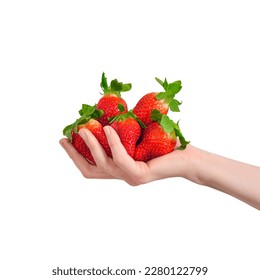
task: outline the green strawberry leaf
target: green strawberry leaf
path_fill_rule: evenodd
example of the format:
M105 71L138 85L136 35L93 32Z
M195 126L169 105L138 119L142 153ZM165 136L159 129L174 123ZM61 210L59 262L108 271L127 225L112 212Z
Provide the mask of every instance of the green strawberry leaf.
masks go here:
M109 118L109 123L111 124L115 121L124 121L129 118L132 118L137 121L142 128L146 128L145 124L134 114L132 110L129 110L129 111L123 114L120 114L116 116Z
M119 80L115 79L111 81L110 87L109 87L111 91L118 92L122 91L123 85L124 84L117 81Z
M169 104L170 110L174 112L180 112L179 105L183 104L182 103L175 99L172 99Z
M168 86L168 82L166 78L165 79L163 84L163 88L167 91Z
M118 115L117 115L109 118L108 117L109 123L110 124L111 124L115 121L119 119L117 119Z
M169 85L167 80L166 77L164 81L163 81L156 77L155 76L156 81L166 90L164 91L167 91L168 85Z
M79 118L73 123L67 126L63 129L63 135L65 135L71 142L72 134L73 131L77 133L78 131L77 129L80 124L83 124L87 122L92 118L89 116L88 116L83 115Z
M182 103L174 99L175 95L181 90L182 86L181 81L179 80L176 81L171 83L168 83L167 79L165 78L164 82L158 78L156 76L156 81L163 87L165 91L157 93L156 98L158 100L162 100L163 98L163 103L165 103L169 105L171 111L178 112L180 111L179 106Z
M159 78L155 77L156 81L162 86L164 87L164 84Z
M159 100L167 98L167 96L168 96L166 92L160 92L156 95L156 99Z
M166 115L162 114L159 110L155 109L151 111L151 119L154 121L158 122L163 128L165 132L170 133L174 131L174 127L175 123Z
M76 119L77 120L73 123L67 126L63 129L63 135L64 135L71 141L72 136L72 132L78 132L78 127L79 125L87 123L91 118L97 119L101 117L103 114L103 110L100 110L96 109L96 105L92 106L86 104L82 104L82 107L80 111L79 109L80 118Z
M169 84L167 88L167 92L174 97L181 89L182 88L181 81L176 81L174 82Z
M126 84L123 84L122 90L120 91L125 92L130 91L132 87L132 84L130 83Z
M87 104L82 104L82 108L79 112L79 113L82 117L83 114L88 115L89 115L93 114L96 109L96 105L92 106L91 106Z
M120 112L124 112L125 108L124 105L119 103L118 106L117 106Z
M175 136L179 138L181 145L181 146L176 149L180 150L184 150L186 147L190 142L186 140L181 131L179 126L179 122L176 123L172 120L166 115L160 113L160 111L156 110L156 109L151 112L151 119L154 121L156 121L161 125L165 132L169 133L170 134L174 132Z
M124 116L120 118L122 119L121 120L125 119L125 117L126 113L122 114L120 114L109 118L109 122L110 124L114 122L115 120L119 120L119 116ZM121 113L124 112L125 108L123 104L119 103L117 107L118 107L118 108Z
M120 92L125 92L131 90L132 86L131 83L125 84L121 83L123 82L118 82L118 80L116 79L114 80L112 80L109 88L112 93L120 94Z
M90 115L91 117L95 119L99 119L104 113L104 111L102 110L95 109L95 111L91 114Z
M151 119L154 121L160 122L162 117L162 115L160 111L156 109L154 109L153 111L152 109L151 115Z
M132 87L131 83L123 84L125 83L120 82L119 83L117 79L115 79L111 81L109 86L108 87L107 79L105 76L104 71L102 74L101 81L100 85L103 91L103 94L109 94L113 93L121 97L120 92L125 92L130 91Z
M179 138L181 145L181 146L176 149L178 150L184 150L186 147L190 142L191 141L186 141L186 140L181 131L179 125L179 121L178 121L175 127L175 133L178 138L179 136Z
M186 147L190 142L191 141L186 141L184 137L183 136L179 136L179 141L180 139L181 146L178 147L177 150L184 150Z
M136 120L139 124L141 127L141 128L145 129L146 127L146 126L136 115Z
M168 116L164 115L162 115L160 122L159 122L162 127L163 127L164 131L168 133L172 133L175 129L175 124Z
M71 134L74 126L74 122L73 124L71 124L67 126L63 129L63 135L70 139L71 141Z
M108 88L108 86L107 79L104 72L102 74L101 81L100 85L104 93Z

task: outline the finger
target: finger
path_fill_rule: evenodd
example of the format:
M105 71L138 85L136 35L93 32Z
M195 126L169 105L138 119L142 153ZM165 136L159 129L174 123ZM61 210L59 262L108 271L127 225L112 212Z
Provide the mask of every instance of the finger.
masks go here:
M100 170L102 170L106 173L110 174L112 176L125 181L129 184L132 185L137 185L136 181L119 167L120 166L117 166L112 158L108 157L102 146L94 135L88 130L84 128L79 131L80 136L82 137L89 148L97 166Z
M93 157L98 168L102 169L103 170L109 170L110 168L109 162L110 163L111 162L111 158L108 157L105 151L102 146L97 139L92 133L92 132L85 128L82 128L79 132L80 135L83 139L90 150Z
M113 157L114 162L118 166L133 178L134 178L138 181L144 179L140 177L145 174L147 178L148 176L149 178L149 169L147 165L143 162L136 162L133 158L129 156L126 150L122 144L118 135L115 130L111 127L107 125L104 129Z
M64 149L85 178L93 178L108 179L115 178L109 174L108 174L98 169L97 166L91 165L74 147L67 138L64 138L59 141L60 144Z

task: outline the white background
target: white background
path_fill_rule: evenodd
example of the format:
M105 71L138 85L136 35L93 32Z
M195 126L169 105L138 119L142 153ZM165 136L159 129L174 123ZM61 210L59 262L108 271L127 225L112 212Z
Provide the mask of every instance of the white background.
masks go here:
M51 270L56 267L101 268L109 266L115 268L133 268L144 271L145 266L207 266L210 272L204 277L185 277L189 279L259 279L260 223L259 211L225 194L192 183L180 178L163 180L134 188L123 182L111 180L85 180L58 143L64 126L73 122L82 103L95 104L99 98L101 73L105 71L109 80L116 78L124 82L132 82L134 88L123 96L131 109L143 94L161 89L153 77L166 78L170 81L181 79L184 86L179 96L183 103L180 114L170 116L176 120L181 119L180 125L186 137L194 146L235 159L260 166L259 153L259 75L260 55L259 30L260 22L258 1L115 1L0 1L0 58L1 186L0 207L1 214L0 279L86 279L82 277L51 277ZM152 277L138 275L135 279L148 279ZM159 275L156 279L172 279Z

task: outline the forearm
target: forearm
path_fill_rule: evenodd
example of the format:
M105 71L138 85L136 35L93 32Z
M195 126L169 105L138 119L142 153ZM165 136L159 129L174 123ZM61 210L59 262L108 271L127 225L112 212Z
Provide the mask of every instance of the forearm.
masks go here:
M247 203L260 210L260 167L254 166L230 159L195 148L193 152L193 156L190 160L190 165L192 165L191 172L185 175L186 178L202 185L208 186L231 195Z

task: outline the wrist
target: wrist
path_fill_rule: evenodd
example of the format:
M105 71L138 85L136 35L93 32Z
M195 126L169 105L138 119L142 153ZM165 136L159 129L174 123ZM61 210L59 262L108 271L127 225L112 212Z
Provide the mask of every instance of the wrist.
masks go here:
M206 156L204 151L190 145L189 144L184 152L182 161L184 162L183 167L183 171L181 175L184 178L195 183L203 185L204 177L203 166L206 162Z

